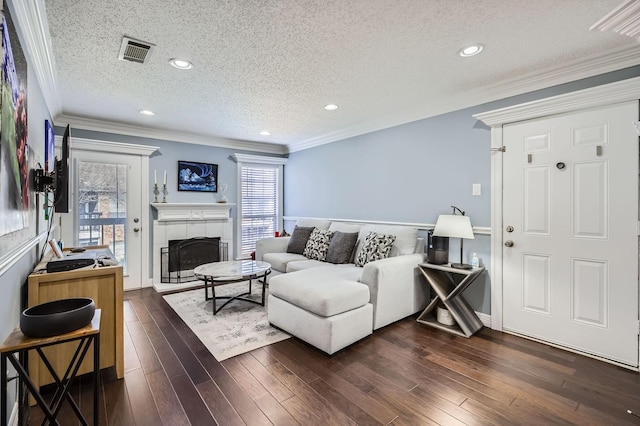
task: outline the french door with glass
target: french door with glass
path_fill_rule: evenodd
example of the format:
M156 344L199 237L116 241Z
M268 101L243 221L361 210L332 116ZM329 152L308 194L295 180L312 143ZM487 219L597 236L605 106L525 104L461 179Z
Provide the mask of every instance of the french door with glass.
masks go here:
M74 246L89 246L104 245L109 246L116 259L124 268L124 290L139 289L143 284L143 249L146 241L148 214L143 214L142 169L148 170L147 157L136 155L97 152L89 150L72 150L73 170L73 208L72 212L74 233L73 238Z

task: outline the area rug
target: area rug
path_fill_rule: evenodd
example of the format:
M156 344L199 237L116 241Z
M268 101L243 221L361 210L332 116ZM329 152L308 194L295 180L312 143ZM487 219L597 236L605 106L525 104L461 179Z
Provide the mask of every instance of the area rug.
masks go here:
M228 304L214 316L212 309L212 300L204 301L204 289L198 289L162 296L204 344L219 362L237 355L274 343L287 339L289 335L273 327L268 323L267 314L267 307L237 300ZM247 291L249 285L245 282L216 287L216 296L237 295ZM260 301L261 291L261 284L253 283L251 299ZM217 300L218 308L224 301Z

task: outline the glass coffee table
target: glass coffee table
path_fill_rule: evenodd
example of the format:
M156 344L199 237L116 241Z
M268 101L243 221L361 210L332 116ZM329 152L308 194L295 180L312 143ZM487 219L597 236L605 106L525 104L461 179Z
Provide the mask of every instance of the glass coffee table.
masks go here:
M233 300L239 300L265 306L265 294L266 278L271 272L271 265L267 262L248 260L233 261L217 262L200 265L194 269L194 275L198 278L204 281L205 296L205 300L213 300L213 314L215 315L225 306ZM216 296L215 291L216 286L225 285L249 280L248 287L248 292L232 296ZM262 285L262 296L260 301L250 299L246 297L251 294L252 280L257 279ZM216 300L226 300L221 306L217 307ZM211 296L209 296L209 287L211 290Z

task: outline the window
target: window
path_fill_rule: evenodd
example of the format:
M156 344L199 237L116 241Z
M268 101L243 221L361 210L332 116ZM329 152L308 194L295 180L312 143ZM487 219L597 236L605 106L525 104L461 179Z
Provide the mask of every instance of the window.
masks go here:
M287 159L275 157L269 157L235 154L235 158L238 163L239 213L238 236L239 241L238 248L238 257L243 258L248 257L255 249L256 240L274 236L274 232L282 228L283 204L283 166Z

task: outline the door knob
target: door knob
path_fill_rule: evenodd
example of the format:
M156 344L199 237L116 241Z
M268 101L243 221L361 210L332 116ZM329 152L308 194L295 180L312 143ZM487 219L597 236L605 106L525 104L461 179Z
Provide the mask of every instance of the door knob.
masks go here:
M505 241L504 245L507 247L512 247L514 246L514 242L512 240L509 240Z
M134 232L139 232L140 230L140 228L136 227L132 230L134 230Z

